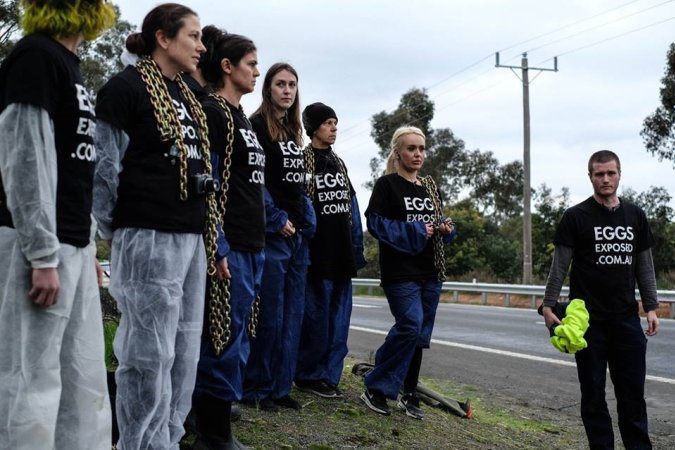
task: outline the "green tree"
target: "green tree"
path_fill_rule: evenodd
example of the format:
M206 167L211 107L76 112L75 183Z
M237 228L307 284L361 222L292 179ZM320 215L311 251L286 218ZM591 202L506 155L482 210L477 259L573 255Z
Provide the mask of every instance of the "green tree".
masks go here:
M115 6L118 19L114 27L106 31L94 41L83 43L80 49L79 54L81 61L80 65L85 84L88 88L94 92L98 91L108 79L123 69L124 67L120 59L121 54L124 49L127 36L132 33L136 29L135 25L120 19L120 13L119 8Z
M475 150L467 154L462 169L465 184L470 187L470 196L483 214L490 215L492 220L498 223L502 223L509 218L519 216L522 212L523 169L522 162L514 161L501 166L492 152Z
M639 206L644 210L649 222L655 240L655 244L652 248L652 253L656 275L661 275L666 273L675 271L675 224L673 220L675 213L669 205L672 198L670 194L666 188L651 186L646 192L638 193L629 188L623 190L621 197Z
M15 0L0 0L0 61L2 61L9 52L13 45L13 38L19 28L19 11L18 2Z
M437 183L446 203L456 202L463 191L468 190L470 196L483 213L493 215L497 221L520 214L522 210L522 182L523 174L522 163L515 161L502 166L492 153L475 150L468 152L463 141L454 135L450 128L432 129L431 124L434 114L434 104L424 89L414 88L403 94L396 109L391 112L382 111L372 116L371 121L372 126L371 135L378 147L378 153L370 162L372 180L365 185L372 188L374 181L383 173L383 167L390 150L390 141L395 130L400 126L411 125L419 127L426 134L426 161L419 175L431 175Z
M560 194L556 196L552 195L552 190L543 183L538 189L534 195L535 210L532 216L533 268L533 273L544 280L548 275L554 250L553 240L556 228L561 219L564 212L570 205L568 188L563 187Z
M660 95L661 105L650 115L645 119L641 133L643 140L648 151L654 155L658 156L659 160L667 159L672 161L675 167L675 43L672 43L667 53L667 60L665 74L662 80L662 86L660 90Z
M382 175L385 161L390 151L390 142L395 130L401 126L410 125L420 128L426 136L426 161L420 173L422 176L431 175L436 182L446 202L456 199L463 186L461 174L461 168L465 153L463 141L457 138L449 128L434 130L430 124L434 114L434 106L425 89L412 88L402 96L398 106L392 113L382 111L372 116L371 121L372 128L371 135L378 147L378 153L370 162L372 180L365 185L371 189L375 180Z
M485 218L478 210L470 199L465 199L445 209L448 216L457 223L458 237L445 247L446 272L449 277L458 277L483 268L484 261L481 250L482 243L486 241L485 226L487 222Z

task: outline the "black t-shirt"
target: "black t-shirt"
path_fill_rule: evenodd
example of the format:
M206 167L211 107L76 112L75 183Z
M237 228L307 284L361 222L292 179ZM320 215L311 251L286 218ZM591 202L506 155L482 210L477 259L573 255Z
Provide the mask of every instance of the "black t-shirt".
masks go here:
M395 173L381 177L377 181L373 189L368 207L365 214L375 214L387 219L409 222L421 221L427 223L435 222L435 210L431 199L423 186L412 183ZM384 242L379 241L379 258L382 283L386 283L431 279L436 279L439 275L434 263L434 255L433 240L429 239L422 252L414 255L398 251Z
M305 181L305 175L303 149L291 140L273 142L271 138L264 119L261 115L255 115L250 118L252 126L258 137L260 143L264 149L266 157L265 166L265 185L273 200L276 207L285 211L296 229L301 229L305 226L303 193Z
M606 319L623 317L637 313L638 307L635 296L635 271L636 255L654 245L654 239L644 212L637 206L622 200L618 208L610 211L591 197L583 202L570 208L565 212L555 233L554 244L573 248L572 266L570 276L570 297L583 299L592 319Z
M356 195L349 179L345 179L339 168L337 157L331 148L318 150L310 147L305 150L313 152L315 163L313 178L315 191L312 200L317 220L316 234L310 242L310 256L311 264L308 272L308 276L319 279L341 280L348 279L356 275L356 267L352 242L350 218L351 210L350 196Z
M209 90L207 87L203 86L193 77L187 73L182 73L181 76L183 80L195 96L200 103L205 97L209 95Z
M177 82L163 78L176 108L182 127L183 138L188 151L188 197L186 201L180 199L180 163L178 153L173 140L161 142L154 111L146 86L135 67L129 66L112 78L98 93L96 111L98 118L125 132L129 138L129 143L122 161L122 167L119 176L118 199L113 212L113 228L144 228L177 233L204 233L206 203L204 195L195 194L192 188L193 175L205 172L198 130L186 99L181 95Z
M95 123L94 108L79 69L79 58L55 40L43 34L31 34L20 40L0 67L0 112L13 103L27 103L41 108L47 111L54 124L57 170L56 214L57 236L60 242L79 247L87 246L90 238L93 176L96 156L94 144ZM0 180L0 225L13 226L10 214L6 207L4 190Z
M233 119L234 135L226 209L223 227L226 239L233 251L256 252L262 250L265 245L265 216L263 188L265 181L265 154L251 125L241 109L227 103ZM218 174L222 176L225 148L227 140L228 121L217 101L210 97L206 97L202 104L207 117L211 147L211 151L218 156Z

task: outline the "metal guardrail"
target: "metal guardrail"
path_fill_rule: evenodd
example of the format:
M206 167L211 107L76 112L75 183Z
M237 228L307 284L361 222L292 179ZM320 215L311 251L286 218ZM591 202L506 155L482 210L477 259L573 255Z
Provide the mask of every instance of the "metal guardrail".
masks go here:
M531 307L536 308L538 299L543 299L545 290L545 286L537 285L515 285L483 283L453 282L444 282L442 288L443 291L452 293L452 301L457 303L460 292L476 293L481 294L481 304L487 304L487 294L495 293L498 294L504 294L504 306L511 306L511 296L514 295L530 297ZM670 303L670 317L675 319L675 291L669 290L658 290L657 295L660 303ZM372 294L372 288L380 286L380 279L373 279L356 278L351 280L354 286L361 286L369 288L369 294ZM565 286L561 291L560 296L566 298L569 294L569 287ZM639 291L636 290L636 299L640 298Z

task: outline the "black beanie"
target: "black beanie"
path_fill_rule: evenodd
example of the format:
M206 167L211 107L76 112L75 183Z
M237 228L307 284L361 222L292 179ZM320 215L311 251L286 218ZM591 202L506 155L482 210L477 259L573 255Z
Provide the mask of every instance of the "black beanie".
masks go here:
M316 102L305 107L302 116L303 125L306 131L306 134L311 138L316 130L320 127L322 123L331 118L338 120L335 111L330 107L320 102Z

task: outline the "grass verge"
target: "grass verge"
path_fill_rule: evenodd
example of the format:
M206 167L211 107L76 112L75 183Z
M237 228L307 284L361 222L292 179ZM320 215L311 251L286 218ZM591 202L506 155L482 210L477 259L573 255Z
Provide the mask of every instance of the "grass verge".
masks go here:
M557 425L551 411L534 411L527 405L516 403L508 399L488 396L479 388L472 386L461 386L446 380L422 380L424 384L447 396L462 401L470 397L476 415L472 420L462 419L424 404L425 418L421 421L410 418L396 408L396 402L389 401L393 413L389 416L381 416L369 410L358 398L364 389L361 377L351 374L351 367L356 361L348 358L341 384L345 397L341 399L326 399L294 390L291 394L304 406L301 411L283 409L277 412L261 411L252 406L241 405L243 418L233 424L233 432L241 442L257 450L278 449L291 450L298 449L321 450L356 449L477 449L568 449L585 448L585 436L580 428ZM195 436L187 436L180 449L190 449Z

